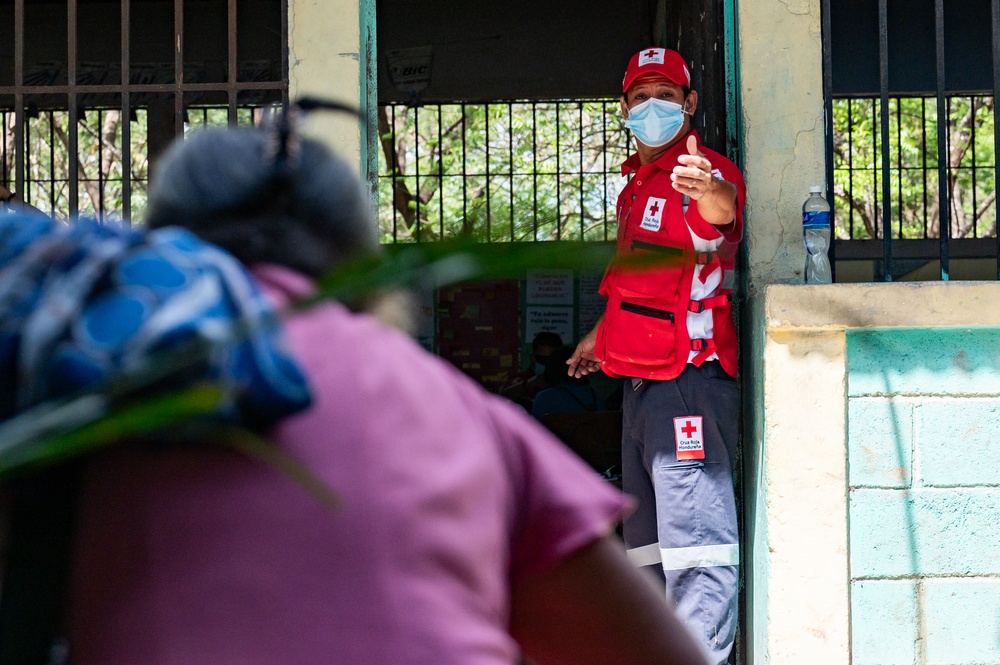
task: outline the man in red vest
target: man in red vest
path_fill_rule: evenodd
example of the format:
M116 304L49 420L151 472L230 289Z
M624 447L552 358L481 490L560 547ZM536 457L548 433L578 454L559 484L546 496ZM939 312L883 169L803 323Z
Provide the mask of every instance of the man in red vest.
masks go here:
M739 550L732 473L739 433L739 395L736 380L737 344L731 306L733 260L743 229L744 180L734 163L703 145L690 123L698 101L685 60L677 51L649 47L631 57L623 82L622 111L638 148L622 165L622 173L631 177L617 201L618 257L663 257L659 262L616 261L606 272L599 291L608 299L605 312L595 329L582 339L569 361L569 373L578 376L601 370L612 377L626 377L623 407L623 486L639 502L636 511L624 521L624 536L629 557L636 566L651 566L662 575L681 617L711 653L712 663L726 663L735 635Z

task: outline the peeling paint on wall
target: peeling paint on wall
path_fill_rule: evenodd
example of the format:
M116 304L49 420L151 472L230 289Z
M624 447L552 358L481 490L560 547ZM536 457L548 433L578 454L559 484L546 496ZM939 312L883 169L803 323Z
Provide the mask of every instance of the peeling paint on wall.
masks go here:
M756 288L768 283L801 283L804 261L801 233L801 207L811 185L823 182L825 173L819 0L783 0L779 2L744 2L739 5L740 46L746 175L748 184L747 221L751 285Z

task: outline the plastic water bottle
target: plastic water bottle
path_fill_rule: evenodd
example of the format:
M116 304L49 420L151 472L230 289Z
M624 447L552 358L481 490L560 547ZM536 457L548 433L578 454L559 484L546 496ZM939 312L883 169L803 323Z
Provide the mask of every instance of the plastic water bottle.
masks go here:
M810 189L810 195L803 205L803 237L806 251L805 280L806 284L827 284L832 282L832 273L828 255L831 237L830 230L830 206L822 194L822 187L813 185Z

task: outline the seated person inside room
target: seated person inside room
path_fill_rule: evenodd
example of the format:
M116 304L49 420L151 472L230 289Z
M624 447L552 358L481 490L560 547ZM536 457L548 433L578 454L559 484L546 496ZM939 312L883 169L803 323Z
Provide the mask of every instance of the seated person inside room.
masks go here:
M522 406L526 411L531 412L533 399L537 393L551 385L545 376L545 368L548 360L552 353L563 346L563 341L557 333L548 331L543 331L536 334L532 340L528 369L518 373L500 391L503 396Z
M589 384L587 376L576 377L569 375L566 370L568 360L573 354L574 348L563 346L554 350L547 360L543 374L544 381L550 386L537 393L534 399L531 413L539 421L547 415L555 413L577 413L598 411L600 402L597 392Z

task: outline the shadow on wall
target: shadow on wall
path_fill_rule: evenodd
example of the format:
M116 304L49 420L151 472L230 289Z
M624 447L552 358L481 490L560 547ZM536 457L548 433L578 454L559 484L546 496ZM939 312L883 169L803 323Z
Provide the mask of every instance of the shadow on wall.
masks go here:
M947 652L947 662L995 662L1000 653L1000 639L990 641L1000 604L983 598L996 594L996 576L1000 571L994 548L1000 534L1000 465L1000 328L922 328L848 331L847 335L848 429L853 647L860 661L891 653L918 662L935 662ZM883 623L896 624L888 631Z

